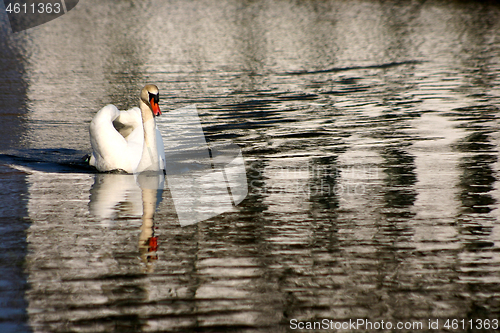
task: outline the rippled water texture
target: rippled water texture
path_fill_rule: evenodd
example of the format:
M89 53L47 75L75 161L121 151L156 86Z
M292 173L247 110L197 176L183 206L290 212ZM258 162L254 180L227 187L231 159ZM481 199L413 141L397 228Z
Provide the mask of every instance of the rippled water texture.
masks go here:
M42 26L12 35L2 7L0 47L0 152L9 151L18 157L0 161L0 326L1 332L291 332L290 321L366 319L381 322L423 322L426 329L428 320L499 318L500 306L499 139L500 8L492 2L452 1L112 1L82 0L71 12ZM140 188L130 175L94 174L58 162L60 157L77 159L90 150L88 127L95 112L110 102L123 109L136 106L138 93L146 81L159 85L163 112L196 104L208 144L234 142L241 147L245 160L249 192L245 200L229 212L189 226L180 226L168 187L162 193ZM162 131L167 134L170 124L160 123Z

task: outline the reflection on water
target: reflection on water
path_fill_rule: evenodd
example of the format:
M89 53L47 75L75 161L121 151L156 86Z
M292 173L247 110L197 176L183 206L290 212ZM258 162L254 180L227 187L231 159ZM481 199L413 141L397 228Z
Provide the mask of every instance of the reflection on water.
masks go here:
M140 216L142 221L139 238L139 249L143 260L146 264L153 259L157 259L156 251L158 246L157 242L158 238L155 234L154 227L154 218L155 212L162 199L162 195L165 181L163 173L149 172L145 172L133 175L127 174L96 174L94 183L90 191L90 196L89 209L90 213L106 224L110 224L117 219L136 218Z
M12 159L0 158L2 244L0 290L0 330L46 332L140 332L144 331L199 332L284 332L290 330L290 320L307 321L326 319L341 321L362 318L373 321L418 321L426 325L429 320L495 318L500 311L499 204L500 200L499 171L500 9L496 4L462 1L397 2L393 1L290 1L178 2L121 2L117 4L91 0L82 2L64 17L18 35L1 35L0 66L0 85L18 88L0 93L1 130L0 150L25 148L34 155L20 168ZM162 111L196 104L207 142L212 147L231 141L242 148L247 174L248 196L233 208L244 193L232 193L231 210L202 222L181 227L170 186L182 186L186 180L154 179L154 186L131 175L88 174L65 164L64 172L42 168L37 162L89 149L88 126L94 113L109 102L124 108L137 105L136 96L146 81L157 83L162 93ZM158 124L164 138L179 128L160 116ZM185 203L197 199L185 192ZM206 209L219 199L211 196Z

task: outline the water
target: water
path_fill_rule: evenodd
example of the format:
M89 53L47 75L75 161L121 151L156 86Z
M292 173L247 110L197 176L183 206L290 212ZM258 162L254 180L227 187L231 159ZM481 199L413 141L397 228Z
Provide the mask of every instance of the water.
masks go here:
M2 13L0 92L0 151L19 155L17 160L3 156L0 166L0 245L0 326L3 332L294 332L292 323L331 320L339 323L360 319L376 322L422 323L423 330L445 331L446 319L473 321L473 329L460 327L453 331L493 331L493 321L480 330L476 320L497 319L500 310L499 203L499 137L500 6L466 1L357 1L279 1L127 2L112 3L82 0L69 14L42 26L12 36ZM246 163L249 194L234 210L190 226L180 226L167 187L158 200L155 193L136 187L127 175L97 175L61 162L60 156L73 161L90 150L88 127L94 113L109 102L125 109L136 105L138 93L146 81L155 83L160 87L162 112L196 104L210 145L231 141L241 146ZM376 330L364 326L343 331L396 331L396 327ZM439 327L427 326L438 319Z

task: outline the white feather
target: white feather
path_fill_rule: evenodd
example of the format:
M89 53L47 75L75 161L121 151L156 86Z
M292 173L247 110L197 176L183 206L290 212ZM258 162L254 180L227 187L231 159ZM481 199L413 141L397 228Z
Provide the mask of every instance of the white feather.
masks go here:
M142 123L141 109L136 107L126 111L120 111L113 105L107 105L98 112L93 119L90 125L90 138L93 151L89 163L94 166L100 171L122 170L128 173L140 172L145 170L158 169L164 169L165 163L165 156L161 134L156 126L154 119L147 122L146 126ZM147 132L146 134L156 138L155 143L149 147L154 149L154 151L149 151L145 154L144 150L148 145L145 144L145 138L144 127ZM147 161L143 156L148 155Z

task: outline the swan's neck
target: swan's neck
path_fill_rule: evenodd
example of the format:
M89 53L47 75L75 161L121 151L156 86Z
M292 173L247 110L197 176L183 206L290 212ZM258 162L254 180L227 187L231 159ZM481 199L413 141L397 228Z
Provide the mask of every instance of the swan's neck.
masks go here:
M154 121L154 117L151 109L141 98L140 101L140 108L142 116L143 123L145 123L150 120L153 119Z
M142 116L142 120L144 132L144 143L141 160L138 167L137 172L150 171L159 171L159 163L157 147L156 136L156 125L154 117L150 108L140 99L140 107Z

